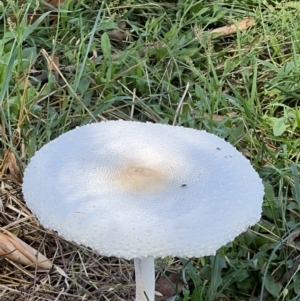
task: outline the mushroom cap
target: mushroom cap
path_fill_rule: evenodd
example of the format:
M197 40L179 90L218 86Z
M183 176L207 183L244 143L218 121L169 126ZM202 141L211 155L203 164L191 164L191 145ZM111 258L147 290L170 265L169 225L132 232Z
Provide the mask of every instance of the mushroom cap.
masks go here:
M104 255L122 257L127 259L150 256L159 257L173 256L188 257L197 257L215 254L215 251L260 220L264 189L261 180L247 159L230 144L215 135L203 131L168 125L123 121L110 121L86 125L67 132L41 148L31 160L24 174L23 192L27 204L45 227L55 230L65 238L90 247Z

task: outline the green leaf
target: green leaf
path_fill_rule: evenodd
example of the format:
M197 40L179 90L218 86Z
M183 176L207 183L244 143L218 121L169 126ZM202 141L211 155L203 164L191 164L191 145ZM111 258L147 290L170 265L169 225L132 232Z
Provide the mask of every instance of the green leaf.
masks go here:
M78 86L78 90L80 93L82 97L87 91L90 85L90 81L85 77L82 77L79 82Z
M22 50L22 68L24 69L29 67L36 58L37 56L37 51L36 47L29 47Z
M274 136L276 136L277 137L282 135L288 127L285 123L285 118L278 118L273 125L273 132Z
M188 48L184 48L181 50L179 55L184 57L188 56L186 57L191 57L197 54L198 52L199 54L199 50L198 48L194 48L190 47Z
M211 257L211 261L212 263L213 269L211 277L210 288L209 287L211 299L215 299L213 297L214 295L217 291L220 285L221 286L223 283L223 281L221 272L223 268L226 268L226 261L224 256L219 254L215 254L217 255Z
M265 194L265 199L268 201L263 204L263 211L264 215L271 219L279 219L279 211L276 209L281 205L277 202L275 202L275 194L273 188L271 184L267 182L264 182Z
M106 32L102 34L101 39L101 48L105 59L109 60L110 62L111 58L111 45L109 37L107 33Z
M265 280L265 286L269 293L273 295L274 297L278 297L280 294L281 288L282 290L282 285L274 280L271 276L267 276Z
M22 59L24 60L28 60L31 64L35 58L36 60L37 55L37 51L36 47L27 47L22 50Z
M294 197L297 202L299 209L300 207L300 185L298 171L297 166L294 164L292 164L290 170L291 168L292 175L294 182Z
M273 188L271 184L267 182L262 183L264 184L265 194L265 198L270 202L274 203L275 198L275 194Z

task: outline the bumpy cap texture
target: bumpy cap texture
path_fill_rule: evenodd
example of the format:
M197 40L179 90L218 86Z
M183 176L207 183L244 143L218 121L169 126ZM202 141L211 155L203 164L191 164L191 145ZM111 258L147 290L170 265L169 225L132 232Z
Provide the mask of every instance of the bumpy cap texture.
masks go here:
M168 125L123 121L109 121L82 126L68 132L42 147L35 155L25 171L23 189L25 200L42 224L46 227L55 230L65 238L90 247L103 255L130 258L150 256L159 257L171 256L190 257L197 257L214 254L217 249L229 242L260 219L264 190L261 180L247 159L230 144L218 137L203 131Z

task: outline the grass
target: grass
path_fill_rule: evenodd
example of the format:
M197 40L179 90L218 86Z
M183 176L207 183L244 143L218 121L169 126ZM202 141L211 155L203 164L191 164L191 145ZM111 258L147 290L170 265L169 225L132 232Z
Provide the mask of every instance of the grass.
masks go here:
M22 5L16 1L0 1L0 110L1 200L3 204L0 221L0 227L10 231L45 254L56 263L57 268L49 272L32 269L4 259L0 259L0 300L127 300L135 295L132 263L119 259L102 257L89 249L66 241L39 225L24 203L18 178L37 149L61 134L79 125L109 119L120 119L159 122L206 130L224 138L237 147L249 159L264 181L266 190L262 218L259 223L219 250L215 256L189 260L169 258L160 262L158 272L167 276L175 270L186 283L177 300L227 300L278 300L293 301L300 300L299 247L300 186L299 181L300 112L298 104L300 84L300 32L299 5L297 1L264 1L260 0L226 1L193 0L148 2L143 0L122 2L84 1L68 1L53 15L46 11L37 17L31 17L40 7L36 1L27 1ZM254 26L223 36L212 31L223 26L235 24L245 18L254 18ZM15 156L17 165L12 160Z

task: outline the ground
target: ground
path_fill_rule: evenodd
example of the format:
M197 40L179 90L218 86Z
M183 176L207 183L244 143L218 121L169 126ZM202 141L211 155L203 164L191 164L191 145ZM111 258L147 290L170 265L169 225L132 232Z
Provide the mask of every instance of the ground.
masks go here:
M299 300L299 217L300 213L299 156L300 113L299 108L299 54L300 50L299 3L295 1L267 1L257 0L227 1L193 0L148 2L144 0L134 1L64 1L60 6L57 0L42 4L38 1L6 1L0 2L0 185L0 232L4 234L8 231L45 255L56 265L52 270L46 270L25 266L7 258L5 242L0 242L3 253L0 262L0 300L62 300L132 300L134 296L134 275L132 262L114 258L105 258L88 248L66 241L54 232L43 228L24 202L21 189L23 172L36 150L68 130L87 123L113 119L148 121L206 130L227 140L247 157L266 185L261 221L219 250L215 256L187 260L183 258L167 258L156 262L158 279L180 278L178 300L241 300Z

